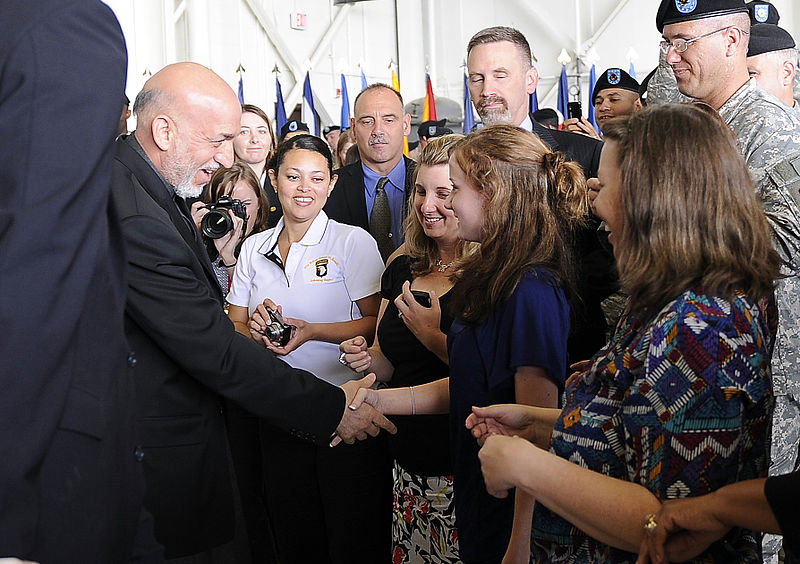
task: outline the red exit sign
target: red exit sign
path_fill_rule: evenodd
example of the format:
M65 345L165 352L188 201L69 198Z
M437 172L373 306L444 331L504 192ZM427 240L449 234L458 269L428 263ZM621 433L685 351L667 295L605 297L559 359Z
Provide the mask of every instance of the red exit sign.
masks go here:
M302 30L306 29L307 23L307 13L294 12L290 14L290 25L292 29Z

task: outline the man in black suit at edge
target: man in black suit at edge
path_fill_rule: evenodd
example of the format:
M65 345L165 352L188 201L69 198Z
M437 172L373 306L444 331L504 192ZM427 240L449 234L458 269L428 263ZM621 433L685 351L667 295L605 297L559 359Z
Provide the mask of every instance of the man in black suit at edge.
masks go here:
M125 263L120 228L109 198L113 147L124 97L127 58L122 31L110 8L97 0L0 0L0 136L0 271L0 537L0 557L11 556L47 563L117 563L131 560L144 491L141 465L135 458L133 379L123 327L125 292ZM160 550L152 539L152 524L150 530L151 561L161 561Z
M124 325L137 360L136 413L146 485L145 505L154 516L156 537L164 546L167 558L196 557L205 563L208 550L228 542L234 534L234 510L228 454L220 397L224 397L296 436L327 445L334 433L347 442L377 434L380 428L394 431L393 425L373 409L360 413L347 408L359 386L371 385L374 377L348 383L340 389L283 363L267 350L236 331L223 310L223 298L198 233L189 216L184 198L197 196L216 168L233 163L232 139L239 130L241 109L234 91L215 72L195 63L177 63L164 68L149 79L133 105L138 124L135 133L117 140L111 192L123 225L129 269L129 290Z
M361 161L343 167L336 171L339 177L323 211L331 218L340 222L361 227L371 233L378 243L384 261L404 240L402 225L407 213L407 195L413 188L414 161L403 156L404 137L410 133L410 116L404 112L402 95L386 84L375 83L360 92L354 102L354 115L351 119L351 130L360 154ZM385 201L389 210L388 225L381 227L373 213L376 201L381 206L381 189L385 194Z
M600 141L578 134L550 129L534 121L529 113L529 98L538 85L538 72L532 64L532 55L529 44L522 33L511 27L496 26L479 31L469 41L467 51L468 84L471 98L484 125L503 123L516 125L539 136L552 150L562 152L566 158L580 163L587 178L596 177L602 145ZM573 324L568 346L570 362L587 359L605 343L605 332L607 325L600 303L617 289L617 277L613 254L601 242L597 228L600 221L593 217L588 227L576 233L574 247L577 263L577 288L581 303L573 303Z

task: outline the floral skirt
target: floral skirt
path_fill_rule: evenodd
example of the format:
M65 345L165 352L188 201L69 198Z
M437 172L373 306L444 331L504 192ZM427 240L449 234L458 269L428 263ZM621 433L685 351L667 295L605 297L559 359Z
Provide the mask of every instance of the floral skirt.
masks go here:
M393 540L393 551L392 564L426 564L431 563L456 564L460 562L458 551L458 539L455 523L453 483L453 476L421 476L409 473L395 462L393 471L394 481L392 530Z

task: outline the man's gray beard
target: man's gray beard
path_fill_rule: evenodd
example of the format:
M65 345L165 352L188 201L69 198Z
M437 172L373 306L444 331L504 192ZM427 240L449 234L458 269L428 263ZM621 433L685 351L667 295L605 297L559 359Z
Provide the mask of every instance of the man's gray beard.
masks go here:
M484 125L487 126L499 124L510 124L512 118L510 110L506 109L499 109L495 110L486 110L483 115L480 116Z
M203 188L194 186L192 182L197 172L190 163L185 163L180 160L171 162L163 171L162 174L167 181L174 186L176 195L182 198L195 198L200 196Z
M202 186L198 187L192 184L193 175L191 179L185 180L175 187L175 194L184 199L193 198L197 198L202 194L203 188Z

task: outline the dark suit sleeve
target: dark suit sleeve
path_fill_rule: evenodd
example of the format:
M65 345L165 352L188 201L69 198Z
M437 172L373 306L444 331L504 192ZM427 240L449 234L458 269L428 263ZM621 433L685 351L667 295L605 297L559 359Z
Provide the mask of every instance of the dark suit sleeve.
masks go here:
M784 475L769 477L765 483L765 495L772 511L777 520L784 538L784 547L796 556L800 555L800 519L797 514L797 506L800 499L800 470Z
M95 344L86 330L88 315L97 315L98 306L109 319L97 322L94 332L105 331L107 350L119 355L116 367L124 366L124 340L121 321L124 282L120 264L117 269L109 256L109 186L112 144L121 112L127 59L121 31L110 9L99 2L20 2L0 0L0 168L0 403L0 553L24 555L43 540L35 538L47 503L41 499L42 463L70 405L69 393L78 380L97 411L84 414L89 421L83 428L98 437L112 432L103 410L116 408L108 397L123 374L113 374L106 354L89 355ZM104 280L100 299L90 281ZM78 465L69 469L79 478L82 468ZM92 365L83 364L87 357L95 359Z
M202 384L281 428L320 443L327 441L340 421L344 407L344 395L342 391L304 371L290 367L267 350L235 331L233 325L207 288L190 266L196 258L171 225L149 215L130 215L123 220L128 253L129 275L128 315L164 352L179 368Z

